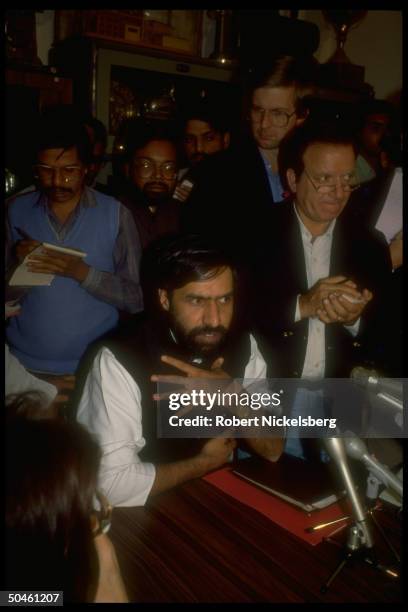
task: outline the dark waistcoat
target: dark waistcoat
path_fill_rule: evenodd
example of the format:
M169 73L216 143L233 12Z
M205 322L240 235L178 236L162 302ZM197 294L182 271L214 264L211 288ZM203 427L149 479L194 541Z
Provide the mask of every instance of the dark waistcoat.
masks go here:
M141 460L162 463L184 459L196 455L207 439L180 439L158 438L156 421L157 403L153 399L153 394L157 392L156 383L150 381L151 374L161 374L184 375L180 371L160 360L161 355L168 355L191 363L193 356L185 351L173 340L169 327L160 322L147 319L143 319L132 329L121 333L104 344L115 356L118 361L123 365L139 386L141 392L142 422L143 436L146 441L146 445L140 454ZM250 357L250 338L248 333L243 332L229 333L229 337L220 354L224 359L222 369L234 378L243 378L246 366Z

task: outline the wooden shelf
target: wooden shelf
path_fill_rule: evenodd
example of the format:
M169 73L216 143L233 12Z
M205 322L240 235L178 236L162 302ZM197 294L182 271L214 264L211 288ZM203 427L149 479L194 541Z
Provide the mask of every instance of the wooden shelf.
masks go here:
M59 103L68 104L72 103L72 80L65 77L61 77L56 74L33 69L21 68L6 68L6 86L20 86L38 90L39 96L39 111L45 106Z
M184 53L178 53L174 51L157 49L140 45L130 44L123 42L111 40L89 35L83 38L87 38L99 46L103 46L103 48L126 52L145 56L171 60L182 63L200 65L227 71L231 71L234 66L239 64L237 61L227 65L224 65L214 60L191 55Z

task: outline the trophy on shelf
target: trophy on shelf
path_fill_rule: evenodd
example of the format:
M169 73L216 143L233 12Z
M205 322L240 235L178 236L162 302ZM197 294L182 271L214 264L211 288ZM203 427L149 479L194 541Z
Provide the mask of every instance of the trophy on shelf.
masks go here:
M336 34L337 46L335 51L328 61L320 67L327 86L341 87L363 95L373 95L372 87L364 82L365 72L365 67L353 64L346 54L344 49L348 34L351 29L357 27L367 14L367 10L321 10L326 20L333 28Z
M327 22L328 21L335 31L337 43L337 47L334 53L328 61L330 63L351 63L344 50L349 30L358 25L366 15L367 11L365 10L322 10L323 14Z

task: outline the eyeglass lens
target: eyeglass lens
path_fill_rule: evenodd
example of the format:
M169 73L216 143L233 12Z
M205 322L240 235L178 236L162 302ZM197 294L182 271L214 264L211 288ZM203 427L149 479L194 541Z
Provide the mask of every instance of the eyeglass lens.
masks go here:
M320 183L318 178L313 179L305 169L305 174L316 190L321 193L328 193L335 190L339 183L337 182L329 182L324 184ZM350 176L347 178L343 177L339 177L341 186L343 190L347 192L352 191L356 189L360 186L355 180L355 176Z
M165 178L169 179L173 178L176 172L176 165L172 162L165 162L158 164L150 159L144 158L140 158L135 160L135 166L136 170L141 177L147 178L155 174L159 171L160 175Z
M271 124L277 127L285 127L289 124L289 120L295 113L295 111L289 114L288 112L272 109L265 109L257 107L252 107L251 112L253 119L257 122L263 121L265 116L267 117Z

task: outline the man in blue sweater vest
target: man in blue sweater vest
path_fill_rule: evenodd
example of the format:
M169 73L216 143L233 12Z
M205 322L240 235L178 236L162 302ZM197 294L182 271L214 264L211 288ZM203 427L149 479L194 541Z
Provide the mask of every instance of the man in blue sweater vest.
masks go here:
M119 309L134 313L144 309L139 277L139 267L141 252L140 240L130 212L118 201L86 186L85 182L90 155L90 143L84 127L76 119L73 110L68 107L57 107L44 114L37 126L35 176L39 188L12 199L8 206L6 269L10 270L42 242L78 249L86 252L85 258L49 251L42 255L34 255L28 260L31 272L56 274L50 286L35 286L25 291L21 301L21 313L11 320L6 333L11 351L30 371L47 374L73 374L83 353L90 342L103 335L117 324Z

